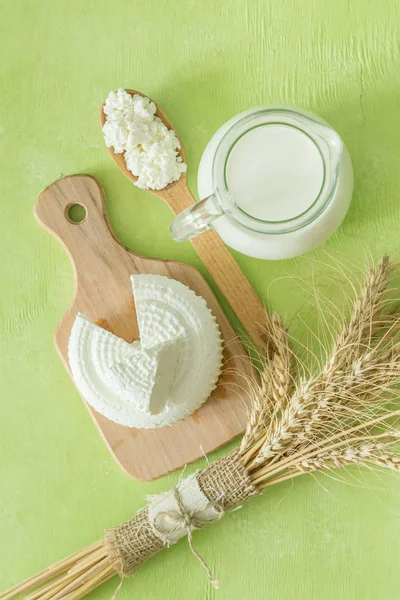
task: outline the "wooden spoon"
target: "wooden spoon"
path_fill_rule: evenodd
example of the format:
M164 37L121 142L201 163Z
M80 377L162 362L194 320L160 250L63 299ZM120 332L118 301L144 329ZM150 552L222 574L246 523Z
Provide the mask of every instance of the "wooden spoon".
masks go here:
M222 240L214 230L210 230L190 240L198 254L255 345L260 348L264 348L266 340L263 327L265 323L265 308L248 280ZM186 176L184 172L179 180L170 184L162 190L147 190L148 192L161 198L169 205L175 216L193 204L195 200L188 186ZM127 168L123 154L116 154L113 149L109 147L109 152L117 164L126 176L134 182L138 179ZM156 114L170 130L174 130L181 144L180 156L185 160L185 155L181 139L171 123L159 106L156 104ZM103 104L101 108L101 124L104 125L106 118ZM134 90L126 89L128 93L132 95L137 94L144 95Z

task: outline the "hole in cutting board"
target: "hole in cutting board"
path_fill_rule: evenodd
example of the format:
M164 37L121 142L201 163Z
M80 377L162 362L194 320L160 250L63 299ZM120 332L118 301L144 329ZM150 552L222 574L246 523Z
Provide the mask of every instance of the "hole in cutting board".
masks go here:
M78 203L74 203L66 207L65 213L68 221L74 224L78 224L84 221L87 215L86 208L82 205Z

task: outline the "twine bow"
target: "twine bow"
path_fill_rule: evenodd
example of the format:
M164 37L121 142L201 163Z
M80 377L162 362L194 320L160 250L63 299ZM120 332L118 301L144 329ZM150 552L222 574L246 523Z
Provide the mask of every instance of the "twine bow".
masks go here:
M192 553L199 561L205 570L209 580L215 589L219 589L219 583L213 576L210 569L202 555L194 548L192 535L193 531L220 519L224 513L222 506L209 500L200 489L196 475L187 479L183 483L173 487L168 493L153 497L150 512L150 521L154 533L168 545L174 543L182 537L187 536L190 549Z
M257 493L257 489L252 483L248 473L242 462L239 452L235 450L228 455L211 464L205 469L179 482L176 487L168 492L147 497L148 505L125 523L121 525L107 530L105 540L108 555L116 561L116 569L122 578L128 577L134 573L150 558L167 546L174 544L183 537L187 537L191 551L204 568L212 585L218 589L218 583L213 577L204 559L193 547L192 532L207 524L218 520L227 512Z

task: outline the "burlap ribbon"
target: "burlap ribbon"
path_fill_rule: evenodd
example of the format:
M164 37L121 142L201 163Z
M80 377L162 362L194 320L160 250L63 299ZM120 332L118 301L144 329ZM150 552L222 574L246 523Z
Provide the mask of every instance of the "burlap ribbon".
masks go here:
M258 493L240 459L239 453L236 449L228 455L211 464L207 468L184 480L167 493L150 497L148 506L140 511L131 519L122 525L107 530L106 537L109 554L118 560L118 572L123 578L132 574L151 557L167 546L177 542L180 538L187 536L191 550L206 570L212 584L217 587L217 583L212 576L210 570L201 555L193 548L192 535L193 531L219 519L229 510Z

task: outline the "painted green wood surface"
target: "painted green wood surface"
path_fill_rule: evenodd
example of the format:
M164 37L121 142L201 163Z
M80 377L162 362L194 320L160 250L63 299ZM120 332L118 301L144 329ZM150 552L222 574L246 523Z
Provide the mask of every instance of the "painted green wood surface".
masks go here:
M178 474L149 484L131 482L114 464L56 354L52 340L53 330L71 300L73 283L71 267L61 246L35 224L32 214L33 202L44 187L65 173L86 172L97 176L106 189L112 225L123 242L142 254L182 259L205 271L189 244L177 245L168 236L169 211L162 202L133 187L115 167L104 147L98 121L98 108L110 89L121 86L139 89L156 99L172 119L185 143L192 189L201 152L216 127L236 112L261 103L293 103L317 112L333 124L346 141L354 162L356 190L351 210L342 228L323 248L356 261L368 250L375 258L387 251L399 257L400 175L400 3L396 0L190 0L186 1L101 0L1 0L1 93L0 378L0 590L102 535L105 527L122 521L142 505L146 494L159 491L177 481ZM371 486L342 485L330 479L302 478L274 489L216 525L196 534L196 543L221 581L221 591L214 591L184 542L163 553L123 586L118 598L220 600L398 600L400 593L400 481L391 475L365 475L360 479ZM299 311L309 324L312 311L304 309L294 279L279 279L287 274L309 278L313 268L324 269L307 257L275 264L236 256L260 295L265 298L268 288L273 306L290 319ZM117 580L92 595L100 600L110 598ZM328 292L335 301L342 294L332 285ZM311 258L326 260L322 251L316 251Z

